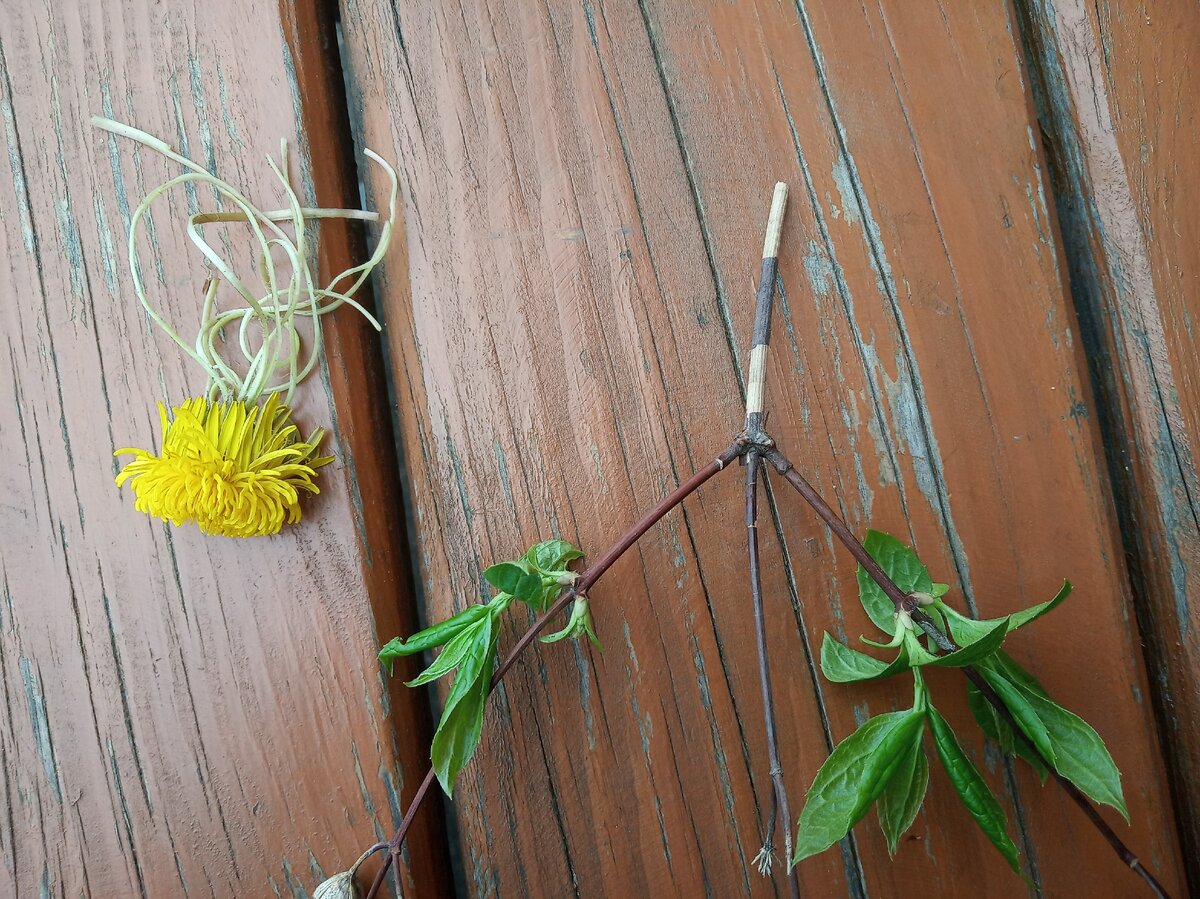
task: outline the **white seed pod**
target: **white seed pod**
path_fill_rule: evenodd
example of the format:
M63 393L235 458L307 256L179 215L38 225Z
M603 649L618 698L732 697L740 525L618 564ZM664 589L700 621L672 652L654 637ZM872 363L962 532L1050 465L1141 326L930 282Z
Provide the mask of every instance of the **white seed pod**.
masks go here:
M360 899L361 894L354 877L354 871L345 871L337 874L329 878L317 886L313 894L313 899Z

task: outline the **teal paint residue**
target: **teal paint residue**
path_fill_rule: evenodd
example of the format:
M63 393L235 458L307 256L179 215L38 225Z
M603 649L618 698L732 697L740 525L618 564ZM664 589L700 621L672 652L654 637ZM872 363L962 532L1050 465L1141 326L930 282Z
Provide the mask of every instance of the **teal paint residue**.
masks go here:
M515 511L515 503L512 491L509 471L505 455L499 442L497 440L493 445L494 452L501 481L502 489L505 497L506 503L510 511Z
M640 667L638 658L631 639L631 632L627 620L622 619L622 628L625 641L631 662L633 672L640 672Z
M580 702L590 750L595 751L596 741L591 700L592 696L591 681L591 667L581 640L571 640L574 658L579 676Z
M35 671L29 659L22 656L19 660L19 667L24 687L27 707L33 732L34 742L41 760L45 776L57 800L62 803L62 791L41 680L40 673Z
M285 884L293 899L309 899L308 893L302 884L300 880L296 877L286 856L282 860L281 866Z
M869 706L865 703L860 704L854 704L852 707L852 712L857 726L861 727L870 717Z
M378 776L386 791L389 808L393 822L393 827L398 827L403 818L403 810L395 779L386 765L381 764L378 772Z
M651 744L652 728L649 713L643 714L636 696L631 696L631 706L639 732L643 751L648 767L652 760L651 751Z
M803 263L811 290L819 296L825 297L829 295L834 277L833 264L816 240L809 240L808 249L803 259Z
M832 176L841 200L840 214L847 224L858 224L861 219L861 213L850 170L843 158L839 157L833 166ZM832 213L836 219L838 214L837 207L832 207Z
M351 742L351 751L354 762L354 770L363 803L363 807L369 819L373 822L375 831L378 841L382 842L386 840L387 836L379 820L375 805L366 785L356 744Z

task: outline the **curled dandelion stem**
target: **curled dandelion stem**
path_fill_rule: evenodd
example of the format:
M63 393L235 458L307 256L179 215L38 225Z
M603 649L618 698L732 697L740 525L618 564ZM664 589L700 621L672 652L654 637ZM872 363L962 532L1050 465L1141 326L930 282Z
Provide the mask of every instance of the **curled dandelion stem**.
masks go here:
M186 169L149 191L130 217L128 251L134 291L151 320L207 373L206 397L213 401L237 401L254 404L267 394L282 393L285 404L291 401L297 386L317 367L323 347L322 317L347 304L379 330L380 322L352 297L385 255L393 231L399 187L396 171L369 148L364 154L385 171L390 183L387 213L372 257L335 275L324 288L316 282L308 225L326 219L380 221L376 211L304 207L292 186L287 143L281 140L279 159L266 158L286 197L288 208L265 211L252 203L241 191L152 135L111 119L95 116L92 125L151 150ZM204 288L200 319L194 340L188 342L149 298L142 275L138 237L154 201L179 186L207 183L225 208L191 214L186 227L188 237L214 269ZM246 223L257 245L256 272L266 292L258 294L238 275L232 262L217 251L205 236L206 225ZM217 295L223 282L241 298L236 305L222 308ZM311 321L311 341L306 353L298 321ZM236 340L223 341L227 329L236 329ZM224 358L232 350L239 360Z

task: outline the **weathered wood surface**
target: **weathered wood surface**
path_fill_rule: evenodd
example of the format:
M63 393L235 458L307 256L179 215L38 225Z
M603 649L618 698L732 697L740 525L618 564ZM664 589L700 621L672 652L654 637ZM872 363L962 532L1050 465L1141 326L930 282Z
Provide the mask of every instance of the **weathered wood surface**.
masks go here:
M1200 199L1200 180L1194 163L1200 143L1200 88L1192 60L1200 41L1200 15L1193 6L1126 3L1097 5L1070 2L1053 4L1031 3L1025 27L1038 86L1039 112L1058 171L1072 284L1085 326L1109 417L1106 434L1131 563L1132 582L1144 634L1180 812L1183 840L1194 883L1200 883L1200 675L1200 611L1193 600L1200 586L1200 480L1197 476L1196 448L1200 441L1200 340L1195 321L1200 314L1200 235L1194 214Z
M382 277L400 420L419 527L418 553L430 614L443 614L485 594L480 568L548 534L561 534L598 553L634 516L723 446L740 418L740 381L762 223L775 179L794 187L781 257L783 292L768 392L772 432L857 528L882 527L910 539L960 602L989 615L1047 598L1067 576L1077 585L1071 607L1014 640L1014 651L1062 701L1097 725L1122 768L1134 826L1122 831L1169 887L1182 893L1182 868L1123 553L1016 21L1002 5L925 6L885 1L867 8L841 4L344 4L348 81L363 140L395 153L405 174L407 232ZM738 477L726 475L665 521L592 592L605 655L559 645L521 663L494 702L481 750L455 801L468 883L474 895L769 895L779 890L750 870L769 793L748 607ZM813 676L813 655L824 630L852 639L869 628L854 599L853 567L795 500L776 489L767 581L788 783L797 796L856 718L909 701L902 687L840 688ZM998 895L1023 891L934 774L928 804L894 862L870 819L847 847L802 863L802 887L813 895ZM976 737L968 742L1006 803L1032 881L1049 895L1130 895L1137 885L1061 794L986 754ZM968 729L959 674L933 679L954 723Z
M344 365L336 351L361 339L355 322L334 330L330 370L301 390L297 416L306 426L331 425L337 399L338 462L324 473L307 521L278 538L235 541L203 537L195 528L171 529L134 512L132 496L114 487L113 448L157 440L157 400L179 401L202 387L198 371L150 324L131 293L124 248L129 212L146 188L175 173L162 162L89 127L93 112L117 117L164 137L249 191L278 195L263 157L302 130L300 102L320 80L313 3L295 10L231 1L189 4L4 4L0 12L0 97L6 153L0 187L5 264L0 265L0 333L6 362L0 366L0 679L3 683L0 759L4 783L0 832L0 894L7 896L301 896L391 828L427 746L421 696L383 684L373 653L377 626L386 633L408 625L404 537L386 519L401 520L395 471L385 451L391 424L368 399L379 378L358 356ZM156 206L154 223L161 268L149 267L151 292L174 317L195 321L206 270L180 226L192 205L213 199L201 189ZM420 823L411 878L425 896L438 892L445 854L436 813ZM324 173L304 189L328 200L337 180ZM326 114L309 102L303 122L315 130ZM324 259L347 252L344 232L326 246Z

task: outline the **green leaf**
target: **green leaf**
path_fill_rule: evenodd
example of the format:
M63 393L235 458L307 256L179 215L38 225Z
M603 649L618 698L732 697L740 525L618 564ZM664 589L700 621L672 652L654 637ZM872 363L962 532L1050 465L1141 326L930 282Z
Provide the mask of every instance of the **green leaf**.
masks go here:
M1010 615L1010 631L1014 631L1036 620L1051 611L1064 601L1070 594L1073 588L1069 581L1064 580L1063 585L1055 596L1050 600Z
M459 666L468 652L472 650L481 632L486 629L490 635L491 623L490 618L485 618L465 628L448 643L443 650L425 670L418 677L406 682L407 687L418 687L443 676Z
M1008 631L1010 633L1036 620L1054 609L1070 595L1072 588L1068 581L1064 581L1063 586L1052 599L1002 618L984 619L973 619L942 603L937 606L950 618L951 633L959 643L964 645L976 642L993 629L1001 622L1007 620L1009 624Z
M990 662L992 666L1002 671L1009 681L1028 691L1049 700L1049 695L1033 675L1016 662L1011 656L1002 650L997 652Z
M1000 619L996 626L975 641L955 651L938 657L929 664L944 667L960 667L976 664L997 651L1002 644L1009 630L1009 619Z
M906 746L922 725L922 713L915 709L879 715L870 719L837 746L819 770L809 791L799 822L799 828L792 864L823 851L845 836L853 825L860 820L884 788L901 760L897 747Z
M927 788L929 776L929 765L922 746L922 727L914 732L910 743L901 750L903 754L899 764L879 796L876 807L881 828L887 840L890 855L895 855L900 837L911 827L922 804Z
M1008 835L1006 816L987 783L963 750L950 726L934 707L929 706L927 712L937 752L961 800L985 834L1001 853L1016 873L1021 874L1016 846Z
M941 597L949 591L950 587L948 584L938 583L934 583L932 589L928 592L936 599Z
M536 573L527 573L521 577L512 592L517 598L530 604L539 609L544 606L543 593L544 593L542 577Z
M1031 692L1023 691L1048 732L1054 751L1054 765L1057 771L1095 801L1115 807L1129 821L1128 811L1123 796L1119 771L1100 736L1086 721L1053 701Z
M864 543L866 550L902 591L931 593L933 583L928 571L913 551L891 535L873 530L868 530ZM865 610L877 627L890 635L894 630L894 604L860 564L857 573L861 601Z
M559 540L542 541L530 548L525 557L526 561L543 572L559 571L564 570L570 561L582 557L583 553L567 541Z
M1043 759L1022 740L1018 740L1012 728L997 712L973 683L968 682L967 687L968 706L984 734L994 741L1007 754L1015 754L1027 761L1036 771L1041 781L1045 783L1049 771Z
M466 627L475 622L488 613L488 608L484 605L473 605L446 620L419 632L410 637L407 641L399 637L390 641L380 650L379 657L387 666L390 674L396 658L417 654L447 643Z
M518 596L517 588L520 581L527 573L523 567L514 562L500 562L489 567L483 571L483 577L499 591Z
M836 683L848 683L869 680L887 676L891 667L888 663L852 649L825 633L821 650L821 667L826 678Z
M603 654L603 648L595 633L590 612L588 601L585 596L577 596L574 601L568 622L562 629L549 635L540 637L540 642L548 644L558 642L569 637L577 638L583 636L587 636L594 646Z
M1032 695L1010 682L995 665L980 665L979 670L988 684L996 692L1015 720L1020 728L1029 738L1045 760L1052 764L1056 762L1054 749L1048 732L1037 711L1026 697Z
M458 774L470 759L478 745L495 662L498 636L489 615L462 661L448 695L431 747L431 760L440 783L447 794L451 794Z
M916 631L905 631L903 638L904 653L911 668L935 663L939 658L924 648L919 641Z

